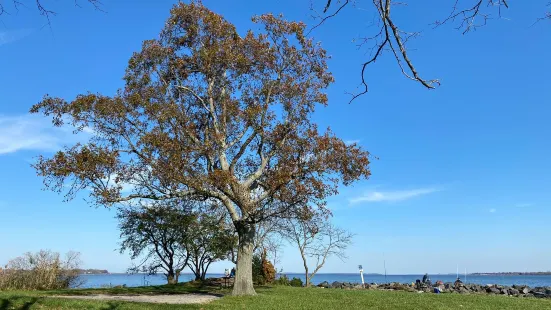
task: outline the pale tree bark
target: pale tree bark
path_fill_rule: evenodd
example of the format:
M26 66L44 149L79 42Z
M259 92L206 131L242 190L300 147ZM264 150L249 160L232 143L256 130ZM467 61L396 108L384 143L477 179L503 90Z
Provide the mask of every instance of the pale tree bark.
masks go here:
M254 245L255 230L255 226L253 223L249 223L242 221L234 222L239 236L238 255L235 279L232 294L237 296L248 295L256 295L253 285L252 278L252 261Z
M177 284L178 282L178 280L173 271L172 270L168 272L167 276L167 280L168 284Z

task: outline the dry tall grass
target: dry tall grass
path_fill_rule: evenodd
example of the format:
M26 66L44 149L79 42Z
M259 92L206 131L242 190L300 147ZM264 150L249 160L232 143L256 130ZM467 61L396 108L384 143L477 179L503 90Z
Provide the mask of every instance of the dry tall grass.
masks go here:
M46 250L42 250L36 253L26 253L22 256L16 258L9 261L5 269L0 271L0 290L44 290L70 288L79 286L78 269L81 262L79 253L75 252L70 252L66 254L65 259L61 259L60 254Z

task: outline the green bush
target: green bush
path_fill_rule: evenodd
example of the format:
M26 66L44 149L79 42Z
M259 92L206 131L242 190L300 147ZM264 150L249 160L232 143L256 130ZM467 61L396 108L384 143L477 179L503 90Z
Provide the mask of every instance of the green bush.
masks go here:
M264 285L267 283L272 283L274 280L276 272L272 264L266 259L265 252L264 255L259 255L257 254L253 256L252 268L253 282L259 285Z
M303 285L303 283L301 279L299 278L294 277L290 282L289 281L290 286L297 287L302 287Z
M290 281L288 277L284 274L281 274L274 282L275 285L288 286L290 286Z
M263 275L262 260L260 256L261 255L254 255L253 258L252 266L252 270L253 282L256 284L263 285L266 283L265 279Z

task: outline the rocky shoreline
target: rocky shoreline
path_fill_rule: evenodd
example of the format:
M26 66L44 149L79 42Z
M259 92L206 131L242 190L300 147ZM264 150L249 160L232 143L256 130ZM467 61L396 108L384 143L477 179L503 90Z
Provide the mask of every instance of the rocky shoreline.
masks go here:
M492 284L483 285L475 284L463 284L456 286L452 283L443 283L443 290L439 293L466 294L476 294L499 295L515 297L524 297L551 298L551 287L531 287L524 285L505 286ZM363 285L358 283L342 282L335 281L331 284L325 281L316 286L322 288L345 289L351 289L386 290L403 291L415 293L435 293L436 286L430 286L424 285L418 288L413 284L392 283L378 284L372 283Z

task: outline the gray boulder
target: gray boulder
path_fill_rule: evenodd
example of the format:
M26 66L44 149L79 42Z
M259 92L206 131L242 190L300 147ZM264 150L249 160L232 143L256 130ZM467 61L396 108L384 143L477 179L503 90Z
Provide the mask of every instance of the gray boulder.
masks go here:
M331 288L340 288L344 285L341 282L335 281L331 284Z
M490 287L486 289L486 292L489 294L500 294L501 292L498 288L494 287Z
M459 289L459 293L462 294L468 294L470 293L468 289L464 287L460 287Z
M349 282L343 282L342 284L342 288L345 289L351 289L353 288L353 284Z
M323 283L318 284L318 288L319 287L329 288L330 286L328 282L326 281L321 282Z
M536 287L531 290L532 294L534 292L539 292L543 293L545 292L545 288L543 287Z
M517 288L513 288L509 289L509 294L512 295L517 296L521 293L520 292Z
M528 294L530 292L530 288L526 286L525 286L520 289L519 290L520 293L524 294Z
M532 293L534 297L539 298L543 298L547 297L545 293L543 292L534 292Z
M481 292L485 290L481 287L482 286L475 284L471 284L473 285L470 285L469 289L473 292L478 292L476 293Z

